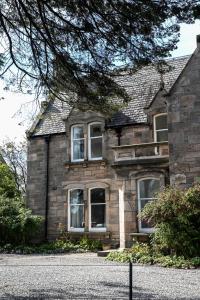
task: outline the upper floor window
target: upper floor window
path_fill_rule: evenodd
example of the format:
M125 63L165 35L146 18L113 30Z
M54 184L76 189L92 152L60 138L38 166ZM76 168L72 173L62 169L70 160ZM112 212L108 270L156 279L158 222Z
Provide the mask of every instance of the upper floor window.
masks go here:
M89 123L88 134L88 147L89 153L88 151L89 159L92 160L102 159L102 127L101 123L91 123L90 125Z
M138 209L140 213L144 207L148 202L156 199L155 193L156 194L160 189L160 181L159 179L151 178L145 178L147 179L142 179L138 181ZM139 231L142 232L151 232L153 229L151 225L146 222L142 220L142 222L140 219L139 224Z
M155 116L154 119L154 133L155 141L158 142L168 141L168 130L167 119L167 115L165 112L164 114L160 114Z
M72 150L72 161L83 161L84 159L84 154L85 142L84 133L84 129L83 125L74 125L76 126L72 126L71 132Z
M69 190L69 200L68 204L69 208L68 221L68 226L70 230L79 231L84 231L84 204L83 191L84 190L80 189Z
M98 231L102 231L106 230L106 206L105 193L105 189L101 188L95 188L90 190L90 215L89 226L90 230Z

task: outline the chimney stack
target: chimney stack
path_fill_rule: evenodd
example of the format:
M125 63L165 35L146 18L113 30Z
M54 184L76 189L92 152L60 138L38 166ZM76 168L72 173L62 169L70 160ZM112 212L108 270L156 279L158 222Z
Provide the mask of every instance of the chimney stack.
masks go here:
M197 48L200 49L200 35L197 35L196 38Z

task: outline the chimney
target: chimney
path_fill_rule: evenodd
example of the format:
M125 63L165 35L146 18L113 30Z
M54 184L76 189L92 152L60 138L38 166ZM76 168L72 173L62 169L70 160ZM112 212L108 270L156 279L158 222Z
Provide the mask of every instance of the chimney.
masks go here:
M48 105L48 101L42 101L41 103L41 107L44 111L46 109Z
M196 38L197 48L200 49L200 35L197 35Z

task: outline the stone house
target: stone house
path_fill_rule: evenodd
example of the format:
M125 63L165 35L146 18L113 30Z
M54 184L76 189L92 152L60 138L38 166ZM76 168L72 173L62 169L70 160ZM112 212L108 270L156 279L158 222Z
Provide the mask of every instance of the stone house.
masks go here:
M150 233L153 229L150 225L140 221L137 216L146 203L154 199L154 194L163 186L170 184L176 184L185 187L200 179L200 65L199 36L197 36L197 48L192 56L176 58L168 61L169 70L161 76L153 66L146 67L132 75L127 74L118 79L132 98L127 107L110 118L99 113L90 111L82 112L75 109L71 110L66 104L56 100L46 103L37 119L28 133L28 180L27 184L28 200L28 206L37 214L44 216L45 221L43 235L48 239L55 239L59 233L59 228L64 227L70 236L76 238L86 235L90 237L119 244L123 247L131 242L131 233Z

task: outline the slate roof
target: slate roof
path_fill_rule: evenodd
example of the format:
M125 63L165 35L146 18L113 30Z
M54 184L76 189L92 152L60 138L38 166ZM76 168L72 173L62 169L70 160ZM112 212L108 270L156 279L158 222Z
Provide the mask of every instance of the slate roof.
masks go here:
M125 108L113 116L109 125L114 126L122 126L126 124L135 124L147 122L147 117L144 111L144 107L148 106L154 98L160 87L161 77L160 75L153 66L148 66L131 75L127 74L116 78L116 81L126 89L126 91L132 99ZM65 132L65 128L63 118L67 118L71 109L68 104L59 100L49 101L47 108L42 111L30 130L28 134L34 136L61 133ZM168 64L171 70L163 75L164 87L166 91L169 91L181 73L191 56L186 56L184 57L176 58L168 60Z

